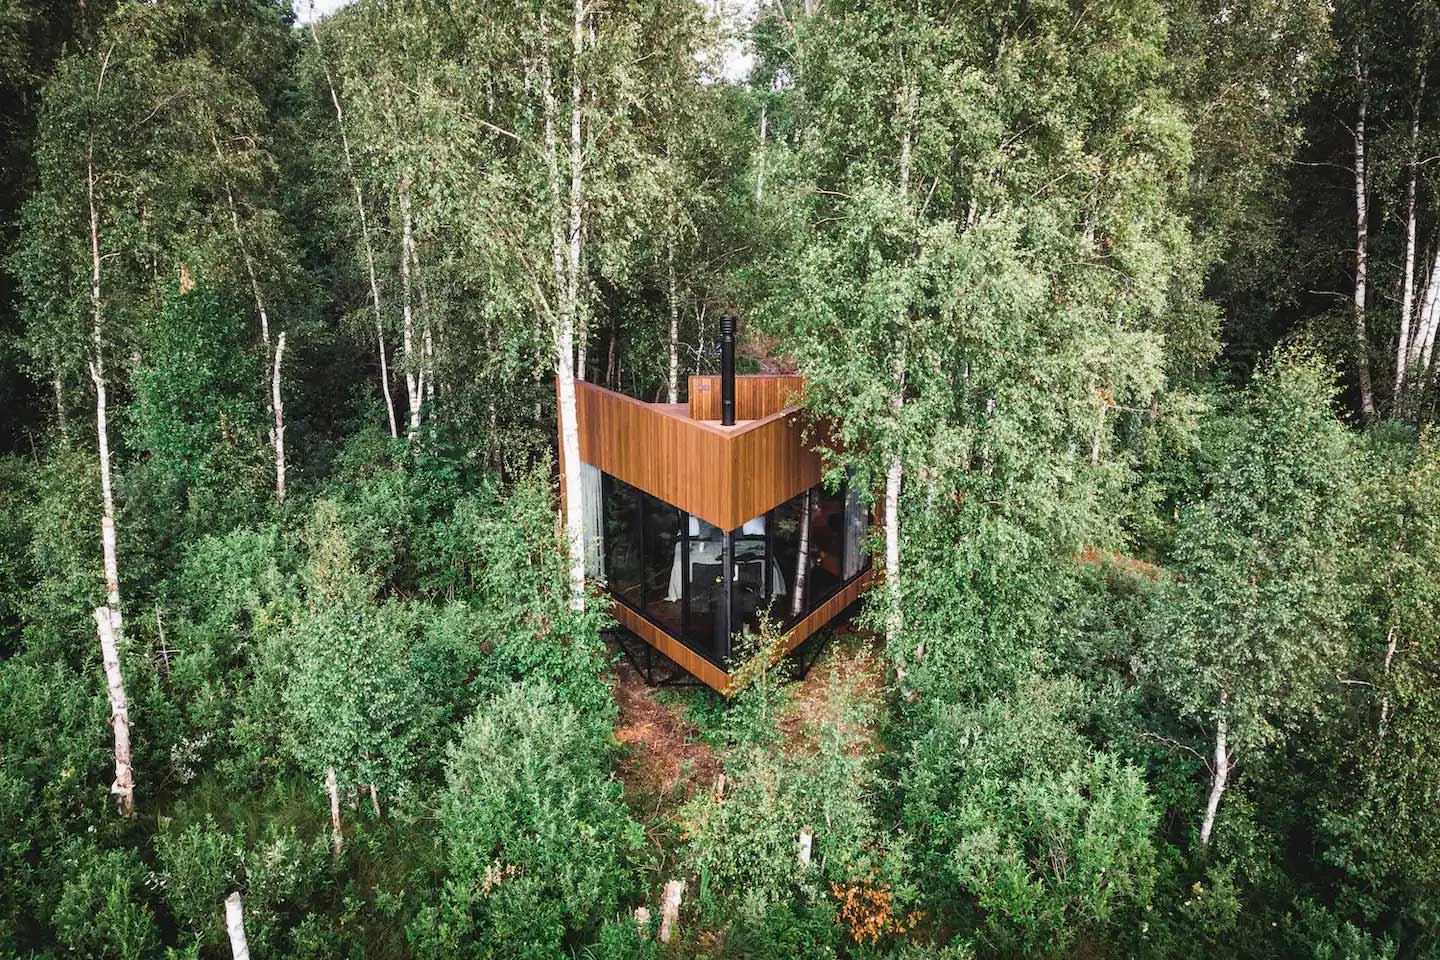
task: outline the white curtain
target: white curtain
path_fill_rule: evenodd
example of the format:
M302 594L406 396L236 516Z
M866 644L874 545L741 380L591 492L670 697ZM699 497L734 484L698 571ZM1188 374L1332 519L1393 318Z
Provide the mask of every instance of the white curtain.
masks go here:
M580 483L583 514L582 529L586 577L604 582L604 551L602 483L602 473L597 467L581 462L580 467Z
M845 525L845 546L843 562L843 578L847 580L860 573L865 559L864 544L868 533L867 512L854 485L847 484L844 521Z

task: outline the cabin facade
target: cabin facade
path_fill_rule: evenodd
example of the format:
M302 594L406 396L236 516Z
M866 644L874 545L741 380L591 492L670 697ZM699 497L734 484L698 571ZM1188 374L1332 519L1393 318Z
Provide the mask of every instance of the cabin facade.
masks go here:
M688 404L649 404L586 382L576 382L586 574L615 599L614 614L625 628L709 687L725 693L743 647L741 635L758 630L762 614L784 634L780 654L789 653L856 600L871 580L871 562L865 551L869 516L856 490L827 491L821 484L821 459L805 445L795 401L804 383L800 377L732 375L690 377Z

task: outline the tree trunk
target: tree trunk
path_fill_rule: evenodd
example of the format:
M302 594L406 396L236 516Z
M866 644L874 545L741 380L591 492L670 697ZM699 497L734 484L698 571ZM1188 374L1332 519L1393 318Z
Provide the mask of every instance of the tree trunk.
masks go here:
M1355 240L1356 269L1354 285L1354 331L1358 382L1363 416L1368 419L1373 418L1375 413L1369 358L1369 347L1366 326L1366 298L1368 274L1368 176L1366 148L1366 123L1369 103L1368 68L1362 66L1358 49L1355 55L1355 73L1360 96L1354 133L1354 188L1356 209Z
M668 301L670 316L669 335L668 340L669 356L667 389L668 403L678 404L679 350L679 307L677 293L677 280L675 266L675 226L672 221L670 234L668 238L666 258L667 262Z
M1422 69L1419 80L1419 88L1413 110L1410 134L1410 150L1407 191L1406 235L1400 329L1396 350L1392 404L1396 413L1401 409L1406 381L1414 299L1417 221L1416 216L1416 194L1418 174L1418 145L1420 108L1425 82L1425 73Z
M283 502L285 497L285 458L283 428L283 410L280 391L281 354L284 347L284 332L280 334L278 347L272 361L268 313L256 271L246 243L230 181L224 172L224 157L217 140L212 133L212 143L222 174L234 235L251 288L257 311L267 367L271 367L270 406L274 421L271 437L275 460L276 496L278 502Z
M755 193L755 200L757 205L763 200L766 170L766 149L768 134L768 101L762 101L760 114L757 159L757 169Z
M888 607L886 622L886 640L892 650L898 650L898 641L903 625L903 613L901 604L900 527L899 507L903 477L903 458L898 448L893 454L886 472L885 508L886 576ZM892 360L893 390L890 399L892 427L897 433L901 430L907 362L905 346L905 310L902 306L897 317L896 352ZM915 98L908 85L899 92L899 108L901 131L899 161L899 186L902 197L908 198L911 171L912 123L915 106Z
M791 610L792 617L798 617L804 608L804 596L807 585L810 547L811 508L811 489L804 492L796 569L794 577Z
M110 792L116 797L120 814L129 817L135 816L133 771L127 696L119 656L119 617L112 608L102 607L95 608L94 612L111 709L111 722L114 740L115 776Z
M661 943L669 943L678 930L678 916L686 886L685 881L673 880L665 884L661 909L662 920L658 936Z
M332 831L332 852L338 857L343 851L343 839L340 815L340 802L335 768L332 766L327 768L325 782L330 804Z
M284 411L281 389L281 372L286 339L286 334L283 330L279 335L274 356L271 389L271 402L274 418L272 437L275 458L276 502L284 503L286 494L286 461L284 437L285 432Z
M374 815L377 820L382 818L381 808L378 796L378 789L373 782L368 785L368 790Z
M562 190L559 163L559 147L555 121L558 111L548 59L543 62L544 129L547 172L552 202L550 229L555 286L559 302L556 336L556 356L565 514L565 534L570 562L569 574L572 610L583 611L585 603L583 529L583 501L581 493L575 365L581 246L583 167L580 134L581 88L579 78L584 12L581 0L574 0L572 109L570 150L569 235L565 238L560 215Z
M413 220L410 196L411 183L408 176L401 180L398 189L402 223L402 250L400 259L402 282L402 345L404 353L403 369L409 407L409 424L406 438L413 438L420 425L423 383L419 377L424 358L416 357L411 266L414 255L413 246Z
M583 236L584 166L582 131L582 96L581 69L584 39L585 8L582 0L573 1L572 66L569 161L570 181L567 280L566 300L571 310L577 346L576 376L582 380L586 379L587 317L581 308L580 293Z
M118 567L117 539L108 435L108 402L104 363L104 319L102 301L102 258L100 253L99 222L95 202L95 177L92 148L87 147L87 189L92 265L91 299L93 356L88 367L96 390L97 439L102 498L102 552L108 602L117 635L122 633L122 617Z
M1212 765L1212 780L1200 833L1200 841L1203 847L1209 845L1220 802L1228 783L1228 777L1231 767L1228 745L1228 722L1223 714L1228 698L1222 694L1220 701L1222 714L1217 718L1216 732Z
M249 960L249 951L244 926L242 903L240 892L234 891L225 899L226 928L232 951L233 960Z
M392 438L398 437L398 428L393 400L391 395L384 333L383 316L374 253L361 186L353 164L342 108L334 82L323 53L313 18L309 26L325 76L337 118L345 164L354 193L367 265L379 352L381 386Z
M57 428L62 439L68 442L70 437L69 433L63 382L61 374L57 372L53 378L53 390L55 399L56 417Z
M1440 296L1440 249L1431 259L1423 294L1420 299L1419 307L1409 332L1409 338L1404 359L1406 374L1407 387L1420 362L1427 336L1433 330L1437 301Z
M212 143L221 172L221 177L225 189L233 230L256 305L261 329L262 342L266 351L267 366L269 365L270 337L268 315L256 272L245 241L230 181L224 171L224 157L217 140L212 132Z

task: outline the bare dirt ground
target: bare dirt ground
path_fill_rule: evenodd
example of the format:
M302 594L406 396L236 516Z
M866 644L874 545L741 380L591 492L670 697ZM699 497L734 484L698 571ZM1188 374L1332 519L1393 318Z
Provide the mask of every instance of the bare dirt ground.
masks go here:
M684 698L647 685L639 672L625 659L615 666L611 683L620 714L615 733L624 750L619 770L626 797L638 816L648 822L669 821L676 808L698 790L712 790L721 771L720 762L687 714ZM884 693L884 665L876 638L843 622L834 625L835 636L806 677L792 688L793 699L782 722L782 729L801 749L837 698L853 690L853 697L878 708Z
M620 713L615 736L624 749L619 771L626 794L633 802L649 800L659 807L681 803L698 784L712 784L721 767L708 745L699 740L697 727L685 716L683 705L678 702L664 702L628 661L621 660L613 672L612 687Z

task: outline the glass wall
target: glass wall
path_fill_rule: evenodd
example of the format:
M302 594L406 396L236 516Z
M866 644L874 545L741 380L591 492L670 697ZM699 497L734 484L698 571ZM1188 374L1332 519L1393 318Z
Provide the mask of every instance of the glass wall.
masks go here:
M644 585L642 613L672 636L681 638L683 629L682 608L683 586L679 580L678 562L681 551L681 526L684 514L675 507L643 492L643 553Z
M721 667L731 669L732 635L756 630L766 614L779 632L789 629L821 605L870 564L863 550L868 516L859 499L843 488L830 494L819 485L728 533L607 474L601 485L604 570L609 592L660 628ZM731 574L727 584L725 575L727 552Z
M606 585L611 593L637 609L642 606L641 587L642 583L641 494L637 489L605 473L602 478L603 527L604 531L603 546Z
M725 594L723 575L724 534L722 530L697 517L687 515L688 532L685 545L688 549L688 560L679 576L689 579L683 583L688 593L685 641L690 647L718 664L723 662L728 649L726 641Z

